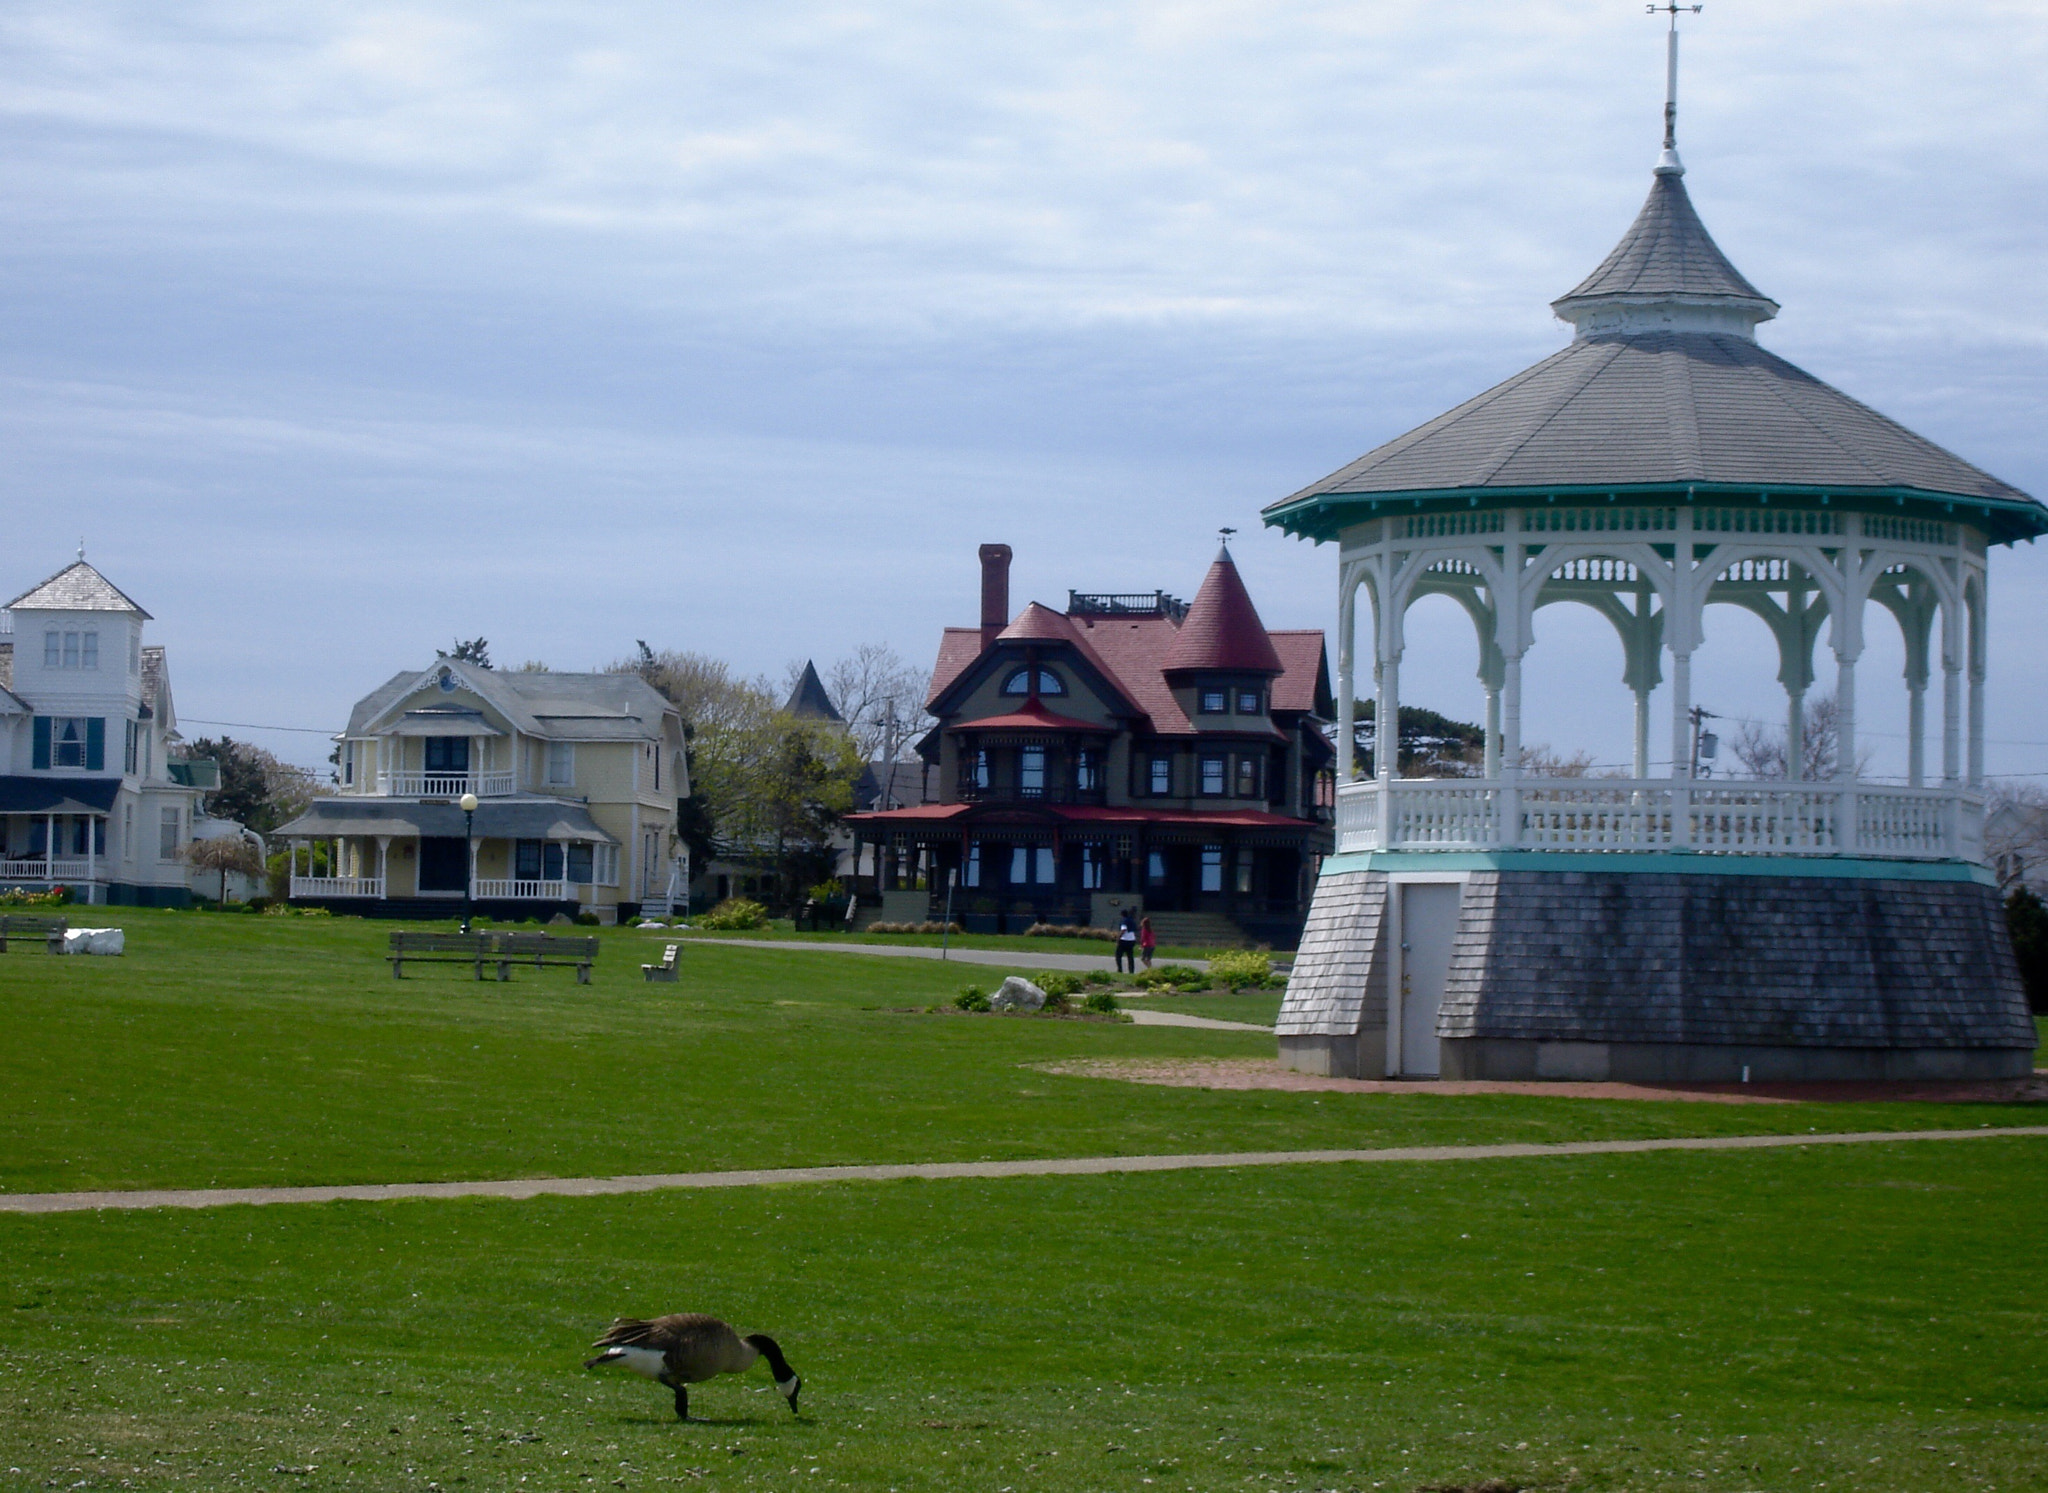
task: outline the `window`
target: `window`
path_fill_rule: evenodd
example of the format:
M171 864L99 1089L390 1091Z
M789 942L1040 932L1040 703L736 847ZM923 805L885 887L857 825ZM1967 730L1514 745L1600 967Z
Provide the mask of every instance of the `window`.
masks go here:
M587 843L572 843L567 848L567 880L573 883L588 884L593 883L594 873L593 847Z
M1089 792L1099 791L1102 787L1101 753L1095 748L1084 748L1078 751L1075 762L1075 786L1077 790Z
M1240 851L1237 858L1235 881L1236 891L1241 895L1250 895L1253 889L1253 870L1252 857L1250 851Z
M61 655L61 633L53 630L45 632L43 667L47 670L54 670L60 667Z
M1082 890L1101 890L1105 883L1105 861L1102 846L1092 843L1083 843L1080 853Z
M425 771L429 773L466 774L469 766L469 737L426 737L423 742Z
M140 758L139 738L140 734L140 723L132 720L125 721L123 772L129 775L137 774Z
M1002 687L1002 694L1006 696L1025 696L1031 694L1032 670L1028 667L1015 670L1005 681ZM1058 675L1046 668L1038 668L1037 672L1037 694L1059 696L1067 694L1066 687Z
M1164 883L1168 879L1164 852L1155 849L1148 852L1147 861L1147 879L1154 884Z
M180 845L181 813L178 807L164 807L160 814L160 831L158 860L171 861L176 859Z
M1050 846L1036 848L1034 852L1034 881L1042 885L1053 885L1057 879L1057 869L1055 852Z
M1219 714L1226 713L1228 709L1228 690L1220 687L1204 687L1198 691L1198 707L1201 714Z
M1256 798L1260 795L1261 761L1258 756L1248 754L1237 757L1236 796L1243 798Z
M595 880L599 885L614 886L619 885L619 847L615 845L597 845L595 849Z
M66 631L63 635L63 669L75 669L79 667L80 635L74 631Z
M1042 746L1027 746L1021 749L1019 759L1019 792L1022 797L1041 797L1045 790L1046 768L1046 749Z
M1205 755L1200 758L1200 793L1205 796L1222 796L1226 790L1226 758L1220 755Z
M81 649L80 668L88 670L98 670L98 635L96 631L84 631L81 636Z
M1205 893L1222 891L1223 853L1221 846L1209 845L1201 848L1200 890Z
M56 768L83 769L96 772L104 769L105 749L104 718L85 718L37 716L32 720L31 767L37 770Z
M991 779L990 753L984 748L975 751L970 769L971 786L975 789L985 791L990 787Z
M141 650L140 635L139 628L131 628L129 632L129 670L131 674L140 674Z
M962 880L962 884L969 887L978 887L982 885L982 848L979 842L973 842L968 846Z
M123 826L121 836L124 860L133 861L135 854L134 823L134 803L128 803L123 806Z
M355 742L344 742L341 746L341 781L344 786L353 784L355 764Z
M1244 715L1262 715L1261 692L1257 689L1241 689L1238 693L1237 713Z
M551 786L568 786L574 783L574 743L563 741L549 741L546 748L545 783Z
M85 721L80 718L57 718L54 723L52 765L58 767L84 768L85 764Z
M1154 796L1171 796L1171 757L1166 755L1154 755L1149 759L1148 776L1148 792Z

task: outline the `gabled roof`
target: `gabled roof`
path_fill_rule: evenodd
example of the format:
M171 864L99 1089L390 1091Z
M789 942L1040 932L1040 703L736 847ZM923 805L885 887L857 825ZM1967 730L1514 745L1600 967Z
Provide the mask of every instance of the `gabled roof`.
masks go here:
M1073 717L1051 710L1038 697L1021 702L1014 710L998 716L981 717L959 723L954 729L993 730L1050 730L1113 734L1117 728Z
M1682 180L1683 168L1659 167L1648 196L1635 221L1603 262L1575 288L1551 304L1565 320L1574 320L1576 309L1601 300L1678 300L1747 310L1757 322L1777 315L1778 304L1758 291L1732 264L1712 239L1691 203Z
M1162 665L1166 671L1221 670L1278 673L1284 668L1226 547L1219 551L1171 644Z
M427 669L401 671L355 704L344 734L354 738L379 733L423 695L429 704L446 700L437 684L444 668L461 686L489 704L509 724L524 734L556 740L635 740L661 736L663 717L676 715L674 706L636 674L499 671L444 657Z
M814 662L807 660L802 675L792 691L784 708L785 712L798 718L844 724L844 719L832 701L815 668Z
M8 609L35 610L72 610L129 613L150 621L150 615L81 558L7 603Z

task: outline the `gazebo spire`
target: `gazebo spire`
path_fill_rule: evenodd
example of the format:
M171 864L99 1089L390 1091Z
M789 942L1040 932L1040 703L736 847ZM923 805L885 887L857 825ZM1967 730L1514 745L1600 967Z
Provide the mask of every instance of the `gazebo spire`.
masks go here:
M1697 15L1704 9L1702 4L1682 5L1668 1L1664 4L1649 3L1647 7L1649 14L1666 13L1670 19L1667 37L1667 88L1664 109L1664 129L1662 149L1656 168L1658 174L1684 175L1684 167L1677 153L1675 137L1677 76L1678 70L1678 35L1676 24L1678 14L1688 9Z

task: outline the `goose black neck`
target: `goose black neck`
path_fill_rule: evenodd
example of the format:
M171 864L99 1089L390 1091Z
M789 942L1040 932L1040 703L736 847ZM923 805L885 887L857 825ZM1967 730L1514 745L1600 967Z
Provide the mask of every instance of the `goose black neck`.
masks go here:
M776 1380L782 1383L792 1377L793 1373L777 1344L772 1338L764 1334L751 1334L743 1340L757 1350L767 1362Z

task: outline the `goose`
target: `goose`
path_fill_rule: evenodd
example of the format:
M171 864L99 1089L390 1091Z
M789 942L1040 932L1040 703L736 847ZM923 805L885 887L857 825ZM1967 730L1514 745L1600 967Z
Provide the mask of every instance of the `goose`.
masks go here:
M619 1317L593 1347L604 1350L583 1364L587 1371L617 1363L674 1390L676 1415L688 1420L688 1384L709 1380L721 1374L743 1372L759 1359L766 1359L778 1391L785 1396L793 1413L797 1413L801 1381L771 1337L757 1333L742 1337L726 1322L702 1313L676 1313L650 1320Z

